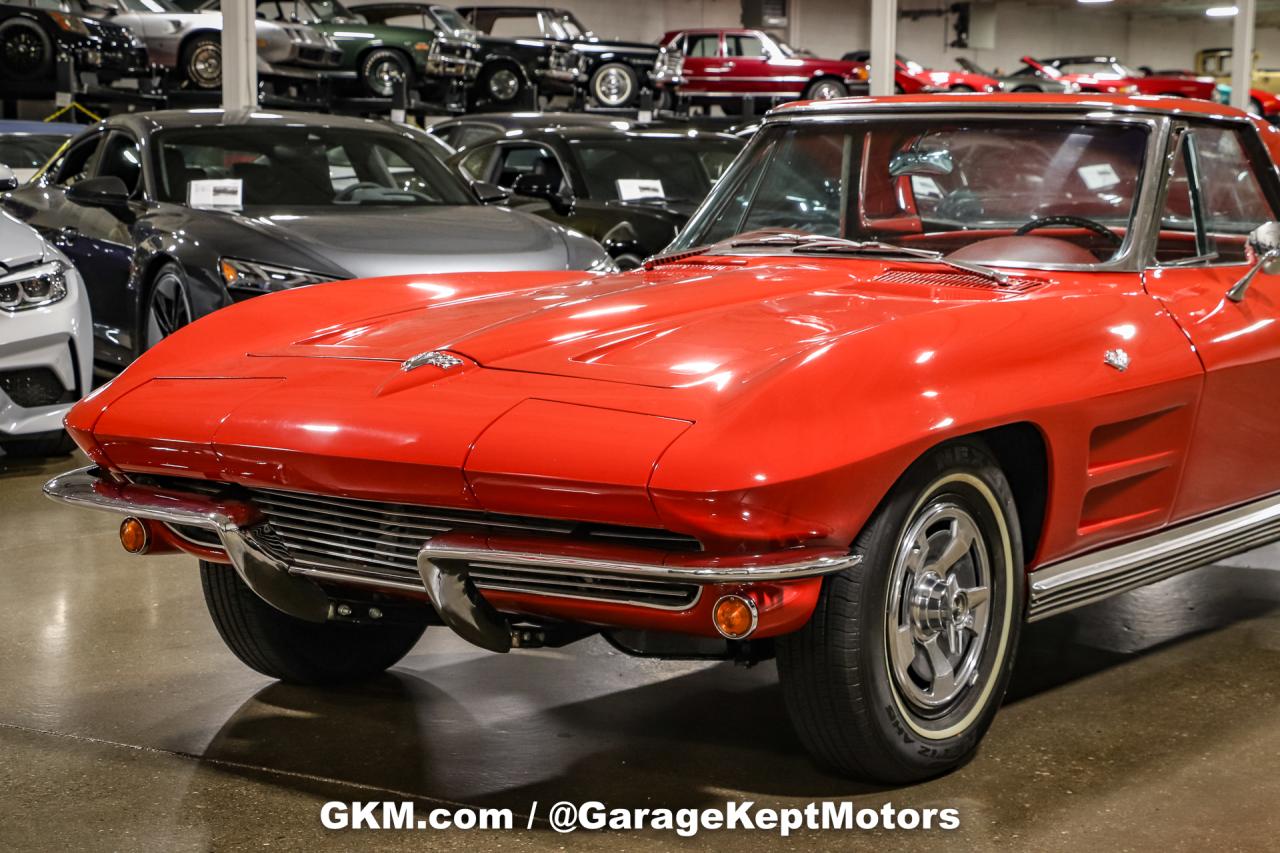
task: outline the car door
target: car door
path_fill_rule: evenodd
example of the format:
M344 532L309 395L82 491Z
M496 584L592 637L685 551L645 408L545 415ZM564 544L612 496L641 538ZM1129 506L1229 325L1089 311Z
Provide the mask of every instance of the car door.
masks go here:
M727 77L736 87L731 91L767 95L781 95L796 94L804 87L796 81L784 69L782 74L771 63L773 58L769 47L759 35L750 33L727 33L724 37L724 55L728 68Z
M727 70L721 51L721 37L719 32L696 32L684 35L684 60L682 74L685 81L680 90L686 94L697 95L725 91L723 79Z
M1206 371L1201 404L1172 520L1185 519L1280 491L1280 454L1271 451L1280 443L1280 275L1257 274L1242 301L1235 301L1226 294L1251 268L1255 258L1246 245L1248 232L1265 222L1280 219L1280 187L1265 149L1251 124L1207 123L1184 125L1177 130L1152 265L1143 276L1148 292L1159 299L1190 339Z

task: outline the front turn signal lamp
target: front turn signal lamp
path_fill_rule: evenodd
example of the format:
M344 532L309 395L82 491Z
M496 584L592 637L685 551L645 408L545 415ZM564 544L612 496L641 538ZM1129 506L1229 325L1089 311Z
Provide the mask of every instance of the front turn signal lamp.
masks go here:
M717 631L726 638L732 640L741 640L750 636L755 630L758 624L758 611L755 603L749 598L735 594L721 596L713 607L713 621Z
M125 551L131 554L145 554L150 545L150 535L146 523L134 517L128 517L122 521L119 530L119 536L121 544Z

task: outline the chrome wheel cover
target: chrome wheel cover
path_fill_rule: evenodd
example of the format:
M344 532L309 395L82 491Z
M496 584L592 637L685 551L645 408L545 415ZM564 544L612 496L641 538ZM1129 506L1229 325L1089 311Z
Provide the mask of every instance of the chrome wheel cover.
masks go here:
M840 85L832 81L823 81L814 85L810 93L810 98L816 100L825 100L843 97L846 93Z
M597 101L607 107L616 107L624 105L630 100L633 90L633 85L631 77L625 70L619 67L611 67L603 70L596 76L593 87L593 92Z
M193 52L188 64L189 77L201 88L212 88L221 84L221 45L213 43L207 43L201 45Z
M520 80L516 73L507 68L500 68L491 74L488 81L488 90L490 95L494 100L503 101L508 101L515 98L520 88Z
M17 28L9 33L3 45L4 64L8 70L19 75L29 75L38 71L44 62L44 47L36 34L24 28Z
M990 596L992 575L987 544L977 521L962 507L944 495L924 505L910 522L901 538L890 577L886 618L888 659L891 681L907 709L923 719L937 719L958 705L982 677L979 667L990 632Z
M404 78L404 73L400 64L393 59L388 58L380 60L373 65L368 74L371 89L382 96L390 96L394 91L395 82Z
M155 283L148 305L146 332L146 345L149 350L166 337L192 321L192 312L185 286L173 275L164 275Z

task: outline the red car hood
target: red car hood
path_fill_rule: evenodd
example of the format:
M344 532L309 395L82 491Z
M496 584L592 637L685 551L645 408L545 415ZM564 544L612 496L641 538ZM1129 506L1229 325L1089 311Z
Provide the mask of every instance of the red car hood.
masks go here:
M354 314L350 320L263 337L249 351L255 357L308 357L402 361L428 350L449 350L488 368L600 380L663 388L741 385L845 337L914 313L1003 296L998 289L910 286L902 276L929 270L941 285L956 279L956 274L927 265L848 264L842 281L825 266L821 274L827 286L813 287L816 268L803 260L734 258L675 264L601 279L434 301L404 299L403 290L414 283L387 279L376 287L401 297L371 300L383 304L407 304L400 310Z
M938 265L780 258L708 258L586 280L549 273L408 277L320 285L252 300L208 316L175 334L74 409L67 422L74 437L98 463L134 472L183 474L309 491L615 522L657 521L645 489L664 450L696 423L742 415L742 403L791 373L825 369L821 356L844 341L873 358L901 347L913 319L1006 299L1035 298ZM436 349L464 357L460 365L402 370L403 360ZM960 330L963 321L934 317L945 329Z

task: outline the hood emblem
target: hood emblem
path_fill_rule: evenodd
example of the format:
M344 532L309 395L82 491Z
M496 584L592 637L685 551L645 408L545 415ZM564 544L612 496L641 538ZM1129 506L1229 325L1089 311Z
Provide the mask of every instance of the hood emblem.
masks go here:
M1104 356L1104 361L1108 366L1112 367L1121 372L1126 371L1130 365L1131 361L1129 354L1123 349L1113 349L1107 351Z
M463 364L463 360L447 352L441 351L428 351L413 356L401 363L401 371L408 372L427 365L434 366L444 371Z

